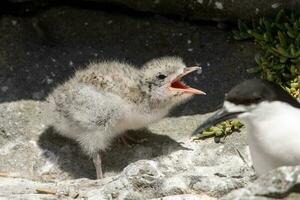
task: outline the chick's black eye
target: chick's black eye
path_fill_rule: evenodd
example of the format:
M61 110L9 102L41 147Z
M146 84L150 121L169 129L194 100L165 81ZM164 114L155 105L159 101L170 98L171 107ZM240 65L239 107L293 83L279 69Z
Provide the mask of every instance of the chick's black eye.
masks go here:
M156 77L159 79L165 79L167 76L163 74L160 74Z

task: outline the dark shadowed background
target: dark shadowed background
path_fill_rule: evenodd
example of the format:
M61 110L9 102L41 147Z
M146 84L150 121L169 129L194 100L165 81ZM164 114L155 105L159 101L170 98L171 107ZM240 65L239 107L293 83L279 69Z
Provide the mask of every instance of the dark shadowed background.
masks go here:
M184 79L190 84L207 92L207 96L198 96L188 103L183 105L175 111L172 115L187 115L199 113L204 113L215 110L221 103L225 92L229 90L233 85L250 76L245 70L254 65L254 57L256 50L251 42L238 42L233 39L231 31L232 26L228 23L200 21L185 21L177 16L161 16L151 13L145 13L118 7L94 3L80 4L53 4L45 6L28 1L24 3L13 3L7 4L7 10L3 9L0 21L0 102L15 101L22 99L44 99L52 89L69 78L73 74L75 69L82 68L91 61L116 59L132 63L139 67L147 60L161 56L174 55L182 57L188 65L200 64L203 69L203 74L193 74Z

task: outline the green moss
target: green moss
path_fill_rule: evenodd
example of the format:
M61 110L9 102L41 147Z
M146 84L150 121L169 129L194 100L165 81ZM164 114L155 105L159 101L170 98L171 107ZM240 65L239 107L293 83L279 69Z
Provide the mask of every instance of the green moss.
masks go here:
M240 121L235 119L235 120L224 121L224 122L218 124L218 125L211 127L206 130L202 132L202 134L196 136L192 139L195 140L204 139L210 137L223 137L231 134L236 131L239 131L242 126L243 128L243 124Z
M261 18L258 22L254 23L250 26L240 21L238 23L239 30L234 31L234 38L238 40L252 39L261 49L263 52L255 57L256 65L252 68L248 69L248 73L254 73L259 74L261 78L274 82L282 86L287 91L296 98L300 98L300 24L300 16L293 13L287 14L285 11L281 10L274 19Z

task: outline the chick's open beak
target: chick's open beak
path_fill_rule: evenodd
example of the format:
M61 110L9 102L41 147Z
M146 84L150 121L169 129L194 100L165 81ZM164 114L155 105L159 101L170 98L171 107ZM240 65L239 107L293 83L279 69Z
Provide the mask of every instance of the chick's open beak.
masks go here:
M180 91L185 93L200 94L205 95L206 93L202 91L188 86L181 82L181 78L192 72L197 70L201 70L201 67L197 66L193 66L195 67L190 67L184 68L183 72L172 81L170 85L169 89L175 91Z

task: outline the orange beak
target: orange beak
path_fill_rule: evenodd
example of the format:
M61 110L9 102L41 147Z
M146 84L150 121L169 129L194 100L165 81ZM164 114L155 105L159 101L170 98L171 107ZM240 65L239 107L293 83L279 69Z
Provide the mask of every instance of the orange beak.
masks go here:
M195 67L190 67L184 68L183 73L176 77L171 83L169 87L170 90L175 91L179 91L185 93L198 94L205 95L206 93L200 90L190 87L186 85L180 81L182 77L183 77L192 72L197 70L201 70L201 67L197 66L193 66Z

